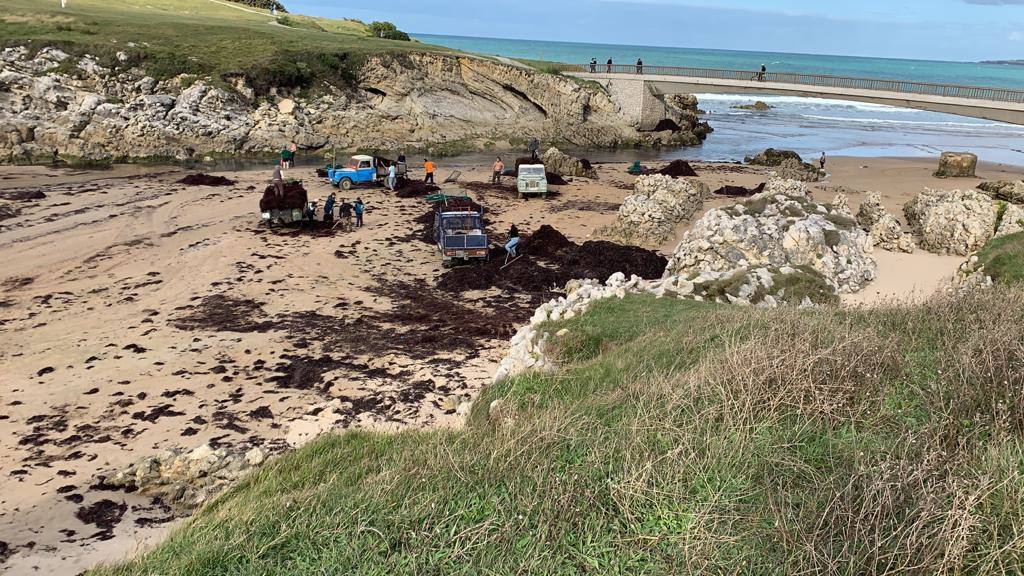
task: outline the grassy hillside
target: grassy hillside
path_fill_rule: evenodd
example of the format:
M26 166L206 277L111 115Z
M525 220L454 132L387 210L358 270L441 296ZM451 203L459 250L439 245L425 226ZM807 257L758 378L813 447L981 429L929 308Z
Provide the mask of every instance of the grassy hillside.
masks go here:
M553 343L564 368L556 374L522 376L485 389L465 430L388 435L354 432L328 437L273 462L208 506L154 551L128 564L96 571L96 575L361 574L781 574L814 573L1009 574L1024 571L1024 334L1024 292L1002 287L953 299L939 297L919 307L872 310L759 310L635 296L600 303L584 316L550 327L569 331Z
M184 74L191 74L219 79L223 74L240 73L256 78L261 85L277 83L284 86L308 87L318 79L345 81L364 56L375 52L442 49L414 43L383 40L372 37L364 23L348 20L335 20L288 14L275 20L266 12L226 1L210 0L69 0L67 9L61 9L58 2L40 2L36 0L6 0L0 20L0 37L5 45L58 46L73 53L96 55L109 65L114 65L116 52L123 51L158 79Z
M986 274L992 277L995 282L1010 285L1024 283L1024 231L993 239L978 253L978 264L984 267Z

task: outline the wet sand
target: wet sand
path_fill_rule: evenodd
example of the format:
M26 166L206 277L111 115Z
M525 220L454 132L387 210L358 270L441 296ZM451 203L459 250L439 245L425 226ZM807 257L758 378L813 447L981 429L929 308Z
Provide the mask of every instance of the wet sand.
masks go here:
M238 183L224 187L176 185L182 172L117 167L113 173L14 166L0 185L8 193L42 192L46 198L1 203L20 212L0 222L0 394L0 526L0 573L74 573L100 562L120 559L159 539L174 522L173 510L145 498L106 489L100 479L112 470L168 447L192 448L205 442L235 448L259 446L273 455L331 428L401 429L460 425L451 398L470 397L488 382L517 324L527 322L537 298L526 294L503 295L494 290L455 295L433 288L443 271L435 248L420 239L426 203L419 199L399 199L377 190L352 191L367 202L366 227L352 232L267 231L255 209L268 175L262 172L220 172ZM632 181L623 164L598 165L601 181L575 180L550 199L522 201L498 190L471 193L487 207L492 239L502 240L512 222L526 233L548 223L578 243L612 220ZM830 179L813 187L815 199L830 201L837 186L845 187L855 212L866 190L880 190L888 209L902 218L902 204L922 188L970 188L985 179L1021 178L1019 170L983 165L980 178L942 181L931 178L932 162L895 159L832 159ZM879 253L880 280L846 302L865 304L932 290L953 273L961 258ZM765 169L727 164L693 164L712 190L724 184L753 186L765 180ZM304 167L289 174L304 180L311 198L324 198L333 189ZM483 168L463 171L461 182L486 182L490 174ZM734 203L732 199L714 198L706 208ZM659 248L670 255L676 239Z

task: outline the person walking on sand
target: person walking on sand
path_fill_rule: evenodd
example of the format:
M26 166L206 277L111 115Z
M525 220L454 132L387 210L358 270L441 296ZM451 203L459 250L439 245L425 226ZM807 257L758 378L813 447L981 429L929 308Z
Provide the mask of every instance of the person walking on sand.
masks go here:
M513 224L510 229L509 234L509 241L505 244L505 248L509 255L514 258L517 257L517 247L520 241L518 228Z
M427 183L434 184L434 174L436 170L436 164L428 159L424 159L424 163L425 175L424 182Z
M396 190L397 184L397 164L392 163L388 168L388 173L386 183L388 189L393 192Z
M504 170L505 166L503 162L498 156L492 167L492 184L501 184L501 177Z
M643 71L643 63L642 59L638 58L636 65L636 71L637 75L642 75Z
M272 181L274 188L275 186L276 195L279 200L284 198L284 181L282 167L281 163L278 163L273 170Z
M336 196L334 192L331 192L325 202L323 209L323 221L326 223L333 222L334 218L333 212L336 200Z
M611 73L612 71L613 61L612 57L607 60L607 73Z
M361 199L362 198L357 198L354 204L355 221L355 225L358 229L363 226L363 216L365 209L365 205Z
M822 172L825 168L826 164L826 153L823 151L819 160L819 165Z

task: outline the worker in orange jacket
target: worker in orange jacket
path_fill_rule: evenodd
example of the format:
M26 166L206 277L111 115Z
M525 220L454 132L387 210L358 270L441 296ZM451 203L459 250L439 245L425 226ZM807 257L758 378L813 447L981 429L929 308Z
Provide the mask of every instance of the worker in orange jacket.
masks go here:
M425 178L423 182L434 184L434 174L436 170L436 164L428 159L424 159Z

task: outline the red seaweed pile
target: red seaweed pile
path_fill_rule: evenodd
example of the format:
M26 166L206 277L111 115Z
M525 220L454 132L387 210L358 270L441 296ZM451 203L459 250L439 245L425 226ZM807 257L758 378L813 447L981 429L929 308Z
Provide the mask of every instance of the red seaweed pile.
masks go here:
M396 196L400 198L415 198L425 196L441 191L441 187L418 180L412 180L403 178L398 180L396 188Z
M191 186L233 186L237 181L221 176L215 176L201 173L191 174L177 181L176 183Z
M301 182L288 182L284 184L284 194L282 198L278 198L275 186L272 184L265 189L263 196L260 201L260 211L266 211L276 209L304 209L308 200L307 192Z
M678 159L672 161L664 168L658 171L657 174L668 176L675 178L680 177L690 177L697 176L696 171L684 160Z
M518 260L507 259L504 248L493 248L490 260L479 265L455 268L442 275L436 287L444 291L456 293L493 288L528 295L535 301L542 301L573 279L593 278L603 281L616 272L623 272L627 277L635 275L648 279L661 278L668 260L651 250L603 241L590 241L578 246L551 226L543 225L533 235L521 237Z
M747 188L740 186L736 186L726 185L714 191L714 195L719 195L731 197L748 197L763 192L766 185L766 183L762 183L755 188Z

